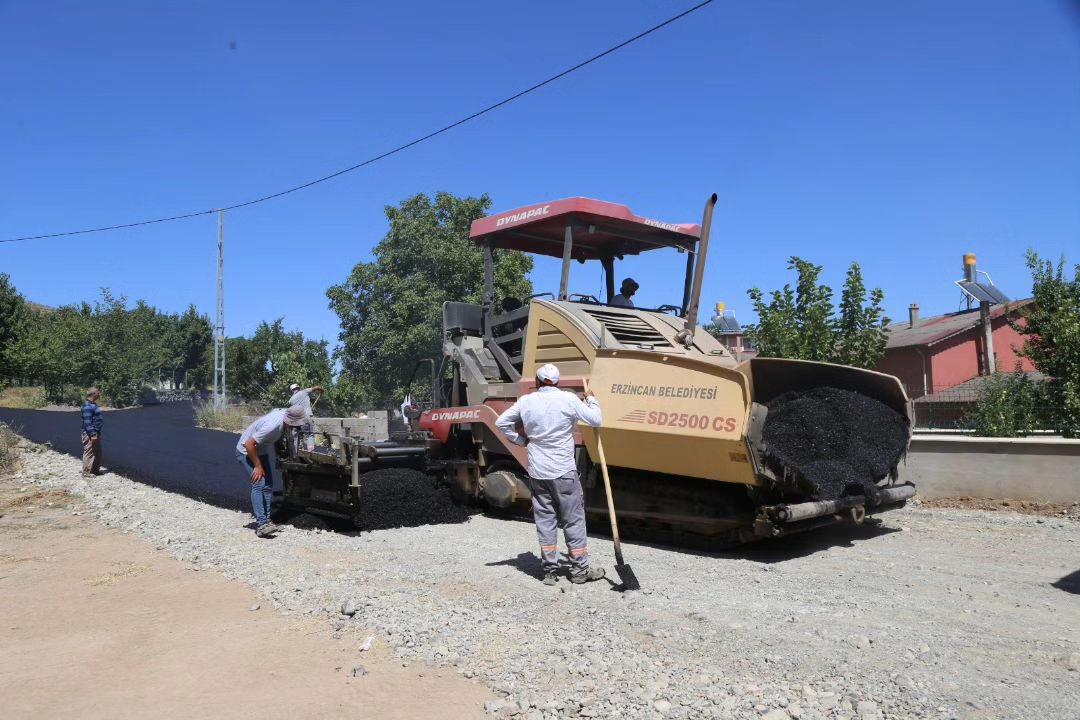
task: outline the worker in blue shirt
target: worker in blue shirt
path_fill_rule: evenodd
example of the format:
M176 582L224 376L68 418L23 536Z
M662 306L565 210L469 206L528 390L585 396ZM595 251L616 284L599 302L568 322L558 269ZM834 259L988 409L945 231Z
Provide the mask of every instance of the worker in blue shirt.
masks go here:
M97 403L100 393L99 389L95 387L90 387L87 392L81 411L82 421L83 473L84 477L101 474L101 433L103 422L101 410Z

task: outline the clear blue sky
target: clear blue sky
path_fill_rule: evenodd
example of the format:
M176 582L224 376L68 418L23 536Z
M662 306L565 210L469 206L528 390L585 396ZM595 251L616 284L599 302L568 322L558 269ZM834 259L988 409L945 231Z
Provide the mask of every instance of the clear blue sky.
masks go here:
M716 4L515 104L405 153L308 191L230 214L226 221L226 319L229 334L251 333L260 320L285 316L287 326L334 341L339 328L324 295L387 231L382 208L416 192L491 193L496 211L578 194L629 204L636 212L671 222L697 222L707 193L720 194L703 300L726 300L744 322L751 319L746 288L774 289L787 281L786 258L795 253L826 266L826 280L838 287L850 260L861 262L868 284L884 287L889 316L904 317L909 302L920 302L924 315L957 309L961 253L973 250L1001 288L1016 298L1031 287L1022 259L1025 247L1080 262L1080 5L1065 0L817 2L743 0ZM232 204L334 171L425 133L564 68L693 4L686 2L291 2L0 1L0 238L68 230ZM216 221L207 218L66 239L0 244L0 267L29 299L51 305L93 300L101 286L174 312L191 303L214 316ZM631 265L644 305L679 300L681 260ZM538 291L556 289L552 263L542 263L533 277ZM600 282L575 274L574 288L594 293Z

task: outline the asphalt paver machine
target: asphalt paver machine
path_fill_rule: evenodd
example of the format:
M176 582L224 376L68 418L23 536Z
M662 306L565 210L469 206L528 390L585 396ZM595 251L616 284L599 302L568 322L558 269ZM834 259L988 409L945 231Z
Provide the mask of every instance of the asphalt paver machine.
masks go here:
M867 515L898 507L915 493L912 485L898 483L897 466L910 440L910 405L900 381L889 375L834 364L763 358L739 360L696 322L715 195L709 198L702 224L674 224L636 215L625 205L578 197L537 204L481 218L472 223L470 237L484 249L485 285L482 305L448 301L443 308L443 355L430 362L431 400L415 420L429 434L428 469L445 480L456 499L509 511L527 511L530 503L525 448L509 443L495 426L495 419L519 397L534 390L534 371L548 361L560 367L562 389L582 391L587 381L603 409L602 433L620 526L626 535L679 543L723 545L776 536L842 521L861 522ZM883 404L901 419L904 430L882 477L873 477L874 492L823 498L807 491L802 468L779 462L764 439L770 400L822 387L854 392ZM662 251L685 254L685 273L671 285L671 302L652 308L613 307L619 262L627 257ZM562 259L558 292L523 298L496 298L493 278L495 253L512 250ZM596 432L579 426L577 455L590 521L605 523L606 498L597 474ZM600 265L603 277L603 297L573 291L570 270L579 263Z

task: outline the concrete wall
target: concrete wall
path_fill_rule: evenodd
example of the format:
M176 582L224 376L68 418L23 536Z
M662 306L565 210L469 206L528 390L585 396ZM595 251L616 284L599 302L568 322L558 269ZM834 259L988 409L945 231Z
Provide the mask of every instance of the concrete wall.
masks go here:
M917 435L913 439L906 463L900 467L901 479L915 483L919 495L928 498L959 497L1004 498L1053 502L1080 502L1080 440L1045 437L1011 438L1004 439L941 435Z

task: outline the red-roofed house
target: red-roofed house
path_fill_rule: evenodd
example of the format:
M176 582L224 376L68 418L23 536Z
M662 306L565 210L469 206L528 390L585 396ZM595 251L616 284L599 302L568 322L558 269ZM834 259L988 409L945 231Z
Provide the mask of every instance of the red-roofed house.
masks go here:
M885 354L875 369L897 376L905 386L910 397L917 399L954 388L978 376L988 374L984 361L985 335L979 308L920 319L918 305L911 305L908 322L892 322L887 325L888 339ZM1006 315L1016 318L1019 310L1033 301L1028 299L994 305L990 308L994 369L1001 372L1012 372L1019 361L1023 370L1031 372L1035 369L1030 360L1018 356L1016 352L1023 344L1023 337L1009 326Z

